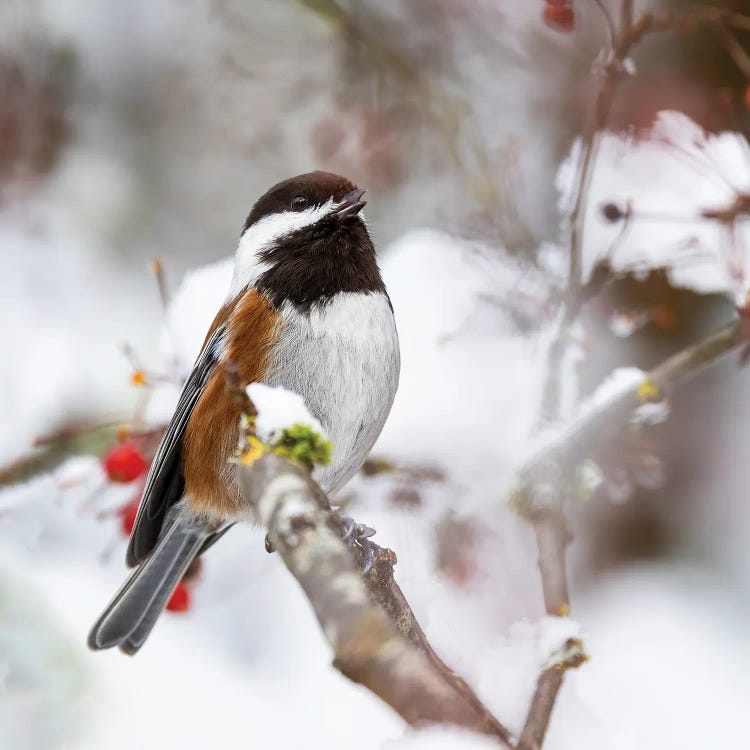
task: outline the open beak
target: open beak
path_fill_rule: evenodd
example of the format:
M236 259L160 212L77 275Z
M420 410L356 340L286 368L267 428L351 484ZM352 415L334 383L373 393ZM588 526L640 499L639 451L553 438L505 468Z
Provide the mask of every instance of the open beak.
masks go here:
M335 215L342 219L355 216L366 206L366 201L361 200L366 190L357 188L351 191L345 195L335 211Z

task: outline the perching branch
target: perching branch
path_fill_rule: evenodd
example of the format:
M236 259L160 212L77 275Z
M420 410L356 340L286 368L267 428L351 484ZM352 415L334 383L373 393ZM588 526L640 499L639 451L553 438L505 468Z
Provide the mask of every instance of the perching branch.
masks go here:
M392 569L396 556L389 550L384 550L368 575L364 577L356 565L351 551L342 539L340 517L332 511L327 498L304 469L269 451L250 465L238 465L240 487L244 498L260 519L271 542L303 589L334 652L334 664L341 673L366 687L391 706L410 724L451 723L494 736L507 746L511 746L510 732L498 722L466 683L444 664L431 648L407 601L394 579Z

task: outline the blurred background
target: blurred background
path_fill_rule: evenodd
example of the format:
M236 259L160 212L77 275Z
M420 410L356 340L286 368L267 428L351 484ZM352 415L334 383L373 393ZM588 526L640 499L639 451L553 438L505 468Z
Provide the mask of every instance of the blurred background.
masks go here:
M565 281L570 197L583 132L601 76L608 31L603 6L617 16L620 0L575 0L565 20L550 18L544 0L64 0L0 0L0 669L0 747L9 750L237 746L293 747L304 741L320 748L485 747L485 743L451 731L410 732L389 709L336 673L309 607L277 557L265 553L260 529L235 529L214 549L137 658L85 650L86 631L123 577L127 527L143 472L127 463L125 482L113 481L109 452L127 439L122 424L138 427L137 449L146 461L202 338L228 287L231 256L250 206L273 182L314 168L343 173L368 191L367 214L395 311L402 343L403 379L391 418L365 470L336 499L399 554L398 577L434 646L514 732L520 731L542 659L537 619L543 611L533 534L507 501L519 468L534 444L549 344ZM741 743L750 688L750 504L748 372L735 353L677 391L666 423L619 433L590 453L596 481L570 513L575 539L570 551L572 614L580 622L591 661L567 678L546 741L547 748L697 748ZM732 319L746 306L747 230L744 213L730 225L700 220L700 214L750 192L750 65L748 32L737 31L731 44L713 27L649 35L635 48L618 90L588 194L583 264L590 299L581 313L568 366L571 392L585 398L618 366L650 367ZM635 206L632 227L612 226L600 208L610 202ZM643 1L636 11L678 12L685 4ZM707 4L750 15L749 2Z

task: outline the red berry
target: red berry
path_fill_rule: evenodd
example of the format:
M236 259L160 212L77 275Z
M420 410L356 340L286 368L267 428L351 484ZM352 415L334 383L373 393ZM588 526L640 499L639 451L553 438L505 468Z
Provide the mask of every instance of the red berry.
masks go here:
M569 5L553 4L549 2L544 9L544 22L549 26L559 31L566 32L574 31L575 26L575 16L573 8Z
M121 508L120 508L119 513L121 521L121 528L126 537L131 535L135 522L140 502L138 497L136 497Z
M175 612L182 612L186 611L190 608L191 600L190 592L188 588L184 583L180 582L175 589L166 606L167 610Z
M108 478L114 482L128 483L134 480L146 471L148 467L146 460L135 445L129 442L123 442L113 447L103 458L103 465Z

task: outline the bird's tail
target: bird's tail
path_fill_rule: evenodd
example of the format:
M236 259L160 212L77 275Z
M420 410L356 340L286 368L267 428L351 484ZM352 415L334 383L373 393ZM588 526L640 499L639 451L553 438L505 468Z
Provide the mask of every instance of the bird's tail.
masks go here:
M138 651L148 636L178 583L206 540L206 531L186 527L175 520L164 534L150 556L135 570L119 591L92 628L88 637L88 646L95 651L118 646L123 652L132 655Z

